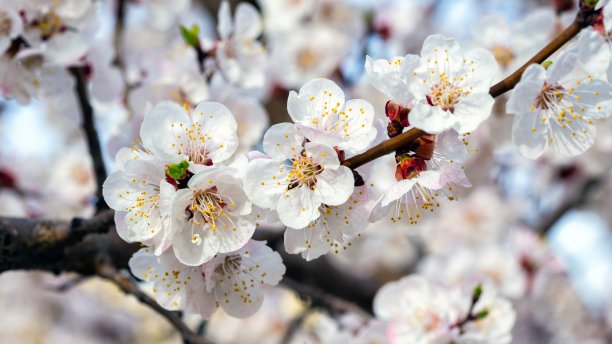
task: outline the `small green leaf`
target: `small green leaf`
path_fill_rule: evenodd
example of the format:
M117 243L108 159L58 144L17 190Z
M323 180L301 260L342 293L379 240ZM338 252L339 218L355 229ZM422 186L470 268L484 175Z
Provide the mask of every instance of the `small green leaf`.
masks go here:
M480 320L484 318L489 314L489 310L488 309L484 309L479 312L474 316L475 320Z
M473 303L476 303L480 298L482 294L482 284L480 283L474 288L472 297Z
M167 175L176 180L181 180L186 177L186 172L190 164L186 161L179 162L181 163L171 165L167 165L166 170Z
M191 46L195 47L199 45L199 27L195 24L188 28L184 26L180 26L180 31L183 38L186 43Z
M598 1L599 0L583 0L583 2L584 4L589 6L593 6L597 5Z
M540 64L546 69L548 69L553 63L552 61L548 60L549 61L545 61Z

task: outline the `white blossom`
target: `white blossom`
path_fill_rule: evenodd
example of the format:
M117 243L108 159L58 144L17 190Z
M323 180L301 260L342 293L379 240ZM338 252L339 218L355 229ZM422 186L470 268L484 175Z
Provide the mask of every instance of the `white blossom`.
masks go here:
M563 51L549 68L535 64L528 67L511 95L507 105L507 111L515 115L512 130L512 138L522 155L534 159L543 154L547 147L560 154L571 156L584 152L593 144L596 134L594 120L609 117L611 113L612 86L606 82L596 79L604 74L608 65L597 62L609 60L609 51L596 44L599 34L586 30L580 35L578 44Z
M196 266L210 260L219 253L227 253L236 250L245 245L255 231L255 219L251 214L252 210L251 205L242 187L242 182L235 177L237 171L229 167L210 167L200 171L190 178L185 189L178 189L172 201L172 240L174 253L180 262L187 265Z
M265 134L263 143L264 151L269 157L254 159L249 164L245 182L247 193L252 202L259 207L276 210L282 223L291 228L300 229L305 227L320 216L320 205L338 206L345 203L353 192L354 184L353 175L350 169L340 164L336 151L331 147L319 143L311 142L304 143L304 137L294 124L284 123L272 126Z
M371 104L364 100L356 99L345 101L344 92L333 81L326 79L314 79L303 85L298 93L291 91L289 95L287 107L290 116L302 133L309 141L320 143L346 151L350 155L360 153L369 147L375 138L377 132L373 125L374 115L374 110Z
M250 316L259 309L263 301L263 288L277 285L285 271L280 256L261 241L251 241L239 250L229 253L217 255L210 261L200 266L185 266L178 261L172 253L166 252L159 256L154 255L149 248L143 248L132 257L129 263L132 273L142 279L154 283L154 291L157 302L166 309L173 310L183 310L188 313L198 314L207 320L217 308L221 308L230 316L242 318Z

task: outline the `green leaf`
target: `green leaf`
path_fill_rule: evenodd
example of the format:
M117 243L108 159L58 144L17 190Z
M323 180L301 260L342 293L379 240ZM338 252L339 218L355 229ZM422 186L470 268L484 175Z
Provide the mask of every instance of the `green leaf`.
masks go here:
M199 46L199 27L195 24L188 28L184 26L180 26L180 31L183 38L186 43L191 46L195 47Z
M171 165L167 165L166 170L167 175L176 180L181 180L186 177L186 172L190 164L186 161L179 162L181 163Z
M480 298L482 294L482 284L480 283L474 288L472 297L473 303L476 303Z
M484 309L479 312L474 316L475 320L480 320L484 318L489 314L489 310L488 309Z
M599 0L583 0L583 2L584 4L589 6L593 6L597 5L598 1Z
M550 61L545 61L540 64L546 69L548 69L553 63L553 62L549 60Z

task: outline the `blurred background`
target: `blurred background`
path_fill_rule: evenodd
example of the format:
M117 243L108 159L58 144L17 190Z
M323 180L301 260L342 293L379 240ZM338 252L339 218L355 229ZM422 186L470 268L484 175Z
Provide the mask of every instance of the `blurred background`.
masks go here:
M280 229L269 228L256 233L283 256L289 278L351 301L370 311L375 291L386 282L416 272L445 283L486 276L497 284L503 295L512 300L519 315L514 332L514 343L612 343L612 204L610 176L612 145L612 121L597 123L599 134L593 147L575 159L549 155L533 161L520 156L509 140L512 117L504 113L505 97L499 97L492 117L469 136L470 158L464 167L473 187L458 191L459 201L445 203L437 213L416 225L397 227L383 221L370 226L348 251L327 255L311 262L285 253ZM125 17L122 38L115 35L118 1L94 1L95 16L86 20L93 28L85 60L93 69L92 100L108 168L112 170L115 151L135 140L147 106L172 94L193 103L207 99L223 100L237 116L244 152L257 145L268 125L290 120L285 107L288 93L314 77L330 77L342 86L348 98L363 98L374 104L378 117L384 119L385 97L368 84L364 74L365 55L383 59L418 52L423 41L430 33L442 33L456 38L463 44L490 48L501 66L503 77L518 67L573 19L577 7L572 1L550 0L267 0L249 1L261 11L264 27L261 40L267 54L262 85L238 92L215 86L212 76L203 90L188 79L199 69L177 27L197 24L202 35L214 43L219 0L137 0L124 2ZM63 219L92 216L96 185L91 162L80 126L80 112L75 94L46 94L26 102L0 98L0 216ZM0 274L0 343L180 343L180 338L164 319L106 281L69 274L11 271ZM330 334L363 322L311 304L283 287L269 290L263 308L249 319L237 320L218 312L206 324L196 317L188 317L188 323L217 343L331 343ZM230 1L233 9L240 1Z

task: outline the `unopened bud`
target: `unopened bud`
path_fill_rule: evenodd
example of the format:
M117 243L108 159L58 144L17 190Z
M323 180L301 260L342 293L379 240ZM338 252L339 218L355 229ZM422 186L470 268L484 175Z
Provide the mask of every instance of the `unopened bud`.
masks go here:
M407 107L393 101L394 100L389 100L385 106L385 113L391 122L396 122L400 123L404 128L409 126L408 114L409 115L411 108Z
M395 174L396 180L400 181L406 179L410 179L416 176L421 172L426 170L427 168L425 160L417 157L405 156L398 157L398 161Z

